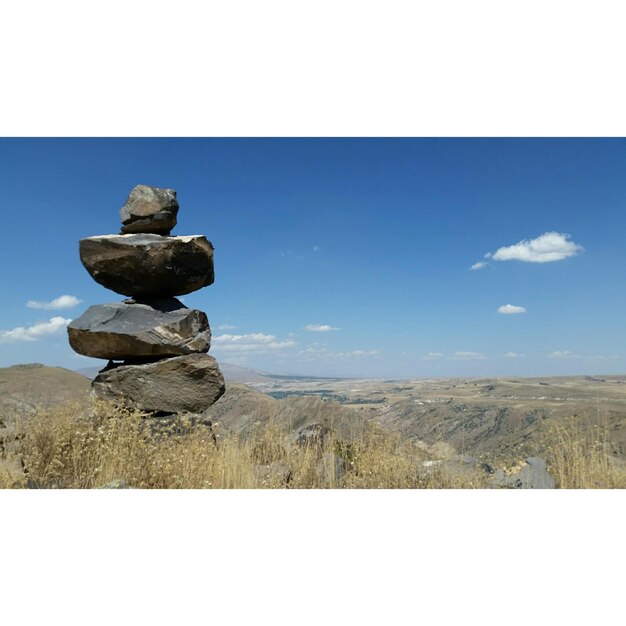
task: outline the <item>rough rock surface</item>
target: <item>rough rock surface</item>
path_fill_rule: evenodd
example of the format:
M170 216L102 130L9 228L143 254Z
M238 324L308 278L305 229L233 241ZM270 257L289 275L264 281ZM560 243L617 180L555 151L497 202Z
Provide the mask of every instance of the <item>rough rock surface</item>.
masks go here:
M259 464L252 467L254 477L264 486L271 486L278 487L283 486L290 482L292 478L292 470L286 465L278 462L274 462L266 465Z
M294 434L292 438L297 445L303 447L307 447L322 448L330 437L332 433L331 429L325 425L317 423L313 423L303 427Z
M121 234L144 233L151 233L168 235L177 222L177 214L179 207L176 197L176 190L161 188L144 185L138 185L131 191L125 204L120 210L120 217L123 224Z
M530 457L525 460L525 464L520 468L518 472L511 474L506 474L500 469L495 472L492 478L492 485L498 488L521 489L555 489L555 484L554 480L548 472L547 465L543 459L536 457Z
M80 241L80 257L83 264L94 280L105 287L123 295L160 298L187 294L209 285L214 282L213 257L213 245L203 236L167 237L154 234L132 234L128 235L108 235L85 238Z
M208 352L210 345L211 334L206 314L199 310L187 308L175 298L155 300L149 303L111 303L92 306L79 317L71 322L67 327L70 344L74 351L83 355L98 358L120 360L161 356L166 357Z
M322 455L317 468L320 477L323 484L330 485L336 485L341 484L347 473L350 468L350 463L343 458L333 453L327 452Z
M19 456L13 456L5 459L0 457L0 485L3 484L12 487L19 487L24 485L28 479L24 469L23 459Z
M99 487L101 489L131 489L127 481L120 479L116 479L106 484Z
M139 365L122 365L100 372L93 382L92 386L94 394L100 398L121 405L145 411L153 411L177 413L202 413L224 394L225 388L224 379L214 358L205 354L193 354L160 360L155 362Z

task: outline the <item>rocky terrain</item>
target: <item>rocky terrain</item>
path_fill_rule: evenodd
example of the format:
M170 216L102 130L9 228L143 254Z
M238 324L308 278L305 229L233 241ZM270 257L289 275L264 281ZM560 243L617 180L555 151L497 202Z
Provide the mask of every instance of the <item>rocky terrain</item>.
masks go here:
M158 479L135 477L142 485L155 486L221 484L225 486L284 486L292 479L294 486L472 486L516 488L623 486L626 475L626 376L479 379L373 380L280 376L224 364L228 385L215 378L216 367L205 352L210 344L210 331L204 313L177 306L171 298L91 306L69 329L71 342L78 350L109 359L124 359L124 365L107 367L99 373L91 386L87 377L65 369L33 364L0 369L0 476L5 485L57 485L46 470L38 474L37 467L47 467L49 455L61 455L58 462L71 469L62 455L76 443L74 430L57 414L50 426L56 434L36 434L46 429L47 409L68 404L66 417L83 423L76 428L87 429L93 396L112 401L112 414L124 405L148 411L151 430L176 423L176 415L194 414L192 421L210 429L209 442L225 441L219 457L228 471L214 467L203 481L178 483L187 471ZM161 448L166 469L171 456L165 439L154 445L140 438L134 445L147 446L132 467L142 467L148 456ZM71 484L92 485L91 480L78 473ZM210 464L201 444L195 444L200 461ZM95 433L80 441L97 441L101 428L94 423ZM122 467L126 458L123 446L114 456ZM111 478L129 478L128 467L121 476L112 471ZM183 447L176 452L183 464L187 458ZM127 436L134 440L133 425L129 420ZM67 442L59 447L53 442L67 436ZM567 424L576 417L574 432ZM29 438L30 423L37 431Z
M444 446L458 454L495 458L536 453L540 449L541 435L549 424L557 424L573 416L579 416L581 425L591 430L600 426L607 432L612 445L611 452L616 458L626 459L626 376L480 379L400 380L308 379L269 376L232 366L235 379L254 379L248 383L230 382L228 376L231 366L224 364L227 377L226 394L205 412L214 421L216 432L245 435L270 421L287 426L295 432L315 424L336 429L342 437L348 438L365 423L371 421L408 439L422 442L425 446ZM17 409L30 411L71 401L87 401L89 396L89 380L77 372L38 365L21 365L0 369L0 409L6 418Z
M374 420L406 437L420 440L430 445L443 441L463 453L499 456L527 451L538 444L538 435L549 423L556 423L572 416L579 416L588 429L600 427L608 431L615 456L626 459L626 376L574 377L404 380L376 380L336 379L308 381L283 379L247 383L257 390L277 398L313 397L351 409L363 419Z

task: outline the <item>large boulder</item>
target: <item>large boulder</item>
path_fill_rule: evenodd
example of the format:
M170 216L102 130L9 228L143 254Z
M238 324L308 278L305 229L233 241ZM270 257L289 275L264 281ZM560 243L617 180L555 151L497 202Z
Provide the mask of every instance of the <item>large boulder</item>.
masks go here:
M101 371L92 383L93 394L97 397L115 404L150 412L183 413L201 413L207 409L222 396L225 390L224 379L214 358L205 354L192 354L139 365L122 365Z
M176 190L161 188L144 185L138 185L131 191L125 204L120 210L120 217L123 224L121 234L150 233L168 235L177 222L177 214L179 207L176 197Z
M204 353L209 350L211 334L206 314L201 311L187 308L174 297L163 300L153 300L149 304L131 301L90 306L81 316L70 323L67 328L70 345L77 353L92 357L113 360L119 360L160 356L165 357L177 356L194 353Z
M200 289L213 283L214 279L213 260L213 245L203 236L166 237L154 234L133 234L129 235L108 235L91 237L80 240L79 248L81 261L94 280L105 287L123 295L146 297L159 297L183 295Z

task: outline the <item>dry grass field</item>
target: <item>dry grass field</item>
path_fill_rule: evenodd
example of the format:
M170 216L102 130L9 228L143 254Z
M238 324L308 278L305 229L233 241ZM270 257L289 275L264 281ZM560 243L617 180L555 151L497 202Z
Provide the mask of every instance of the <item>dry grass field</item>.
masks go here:
M542 459L557 488L626 488L626 378L622 376L531 379L462 379L414 381L306 380L267 379L248 384L228 383L227 394L210 409L210 427L184 418L159 420L106 405L90 406L88 379L70 370L34 365L0 369L0 487L63 488L96 488L111 484L139 488L469 488L508 486L530 457Z
M348 443L337 439L330 433L315 433L306 442L297 442L288 430L270 422L245 439L238 435L216 436L208 425L193 425L183 417L163 425L138 413L131 413L102 405L87 418L78 416L71 406L61 406L22 418L14 425L16 451L23 460L27 478L18 482L0 473L0 487L65 488L96 488L111 484L139 488L266 488L271 487L308 488L372 488L479 487L479 478L450 476L438 471L424 471L423 462L429 458L421 448L372 424L365 427L360 437Z
M385 429L375 422L363 422L348 440L340 439L332 429L309 428L306 436L296 437L291 429L270 419L245 437L240 434L216 434L217 429L182 418L165 422L102 404L91 409L88 416L80 405L63 405L19 417L5 433L2 445L21 459L25 472L22 478L0 467L0 487L61 488L97 488L106 486L155 489L256 488L480 488L489 486L489 477L478 464L458 472L458 464L442 462L447 453L437 446L429 447ZM541 433L549 471L560 488L626 488L626 468L610 459L607 432L597 427L594 437L573 418ZM519 459L488 460L506 472L513 472Z

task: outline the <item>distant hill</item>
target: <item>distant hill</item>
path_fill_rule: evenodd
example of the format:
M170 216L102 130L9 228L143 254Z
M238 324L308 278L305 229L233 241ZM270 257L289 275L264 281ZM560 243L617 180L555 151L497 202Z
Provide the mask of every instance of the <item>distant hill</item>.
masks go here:
M96 377L100 370L106 365L104 361L102 366L93 366L81 368L73 370L91 380Z
M31 412L38 408L48 408L65 402L84 401L88 398L90 390L90 380L77 372L58 367L51 367L40 364L23 364L0 369L0 419L4 416L9 416L18 412Z
M228 363L219 362L219 366L227 382L245 383L254 382L267 382L271 380L268 376L254 370Z

